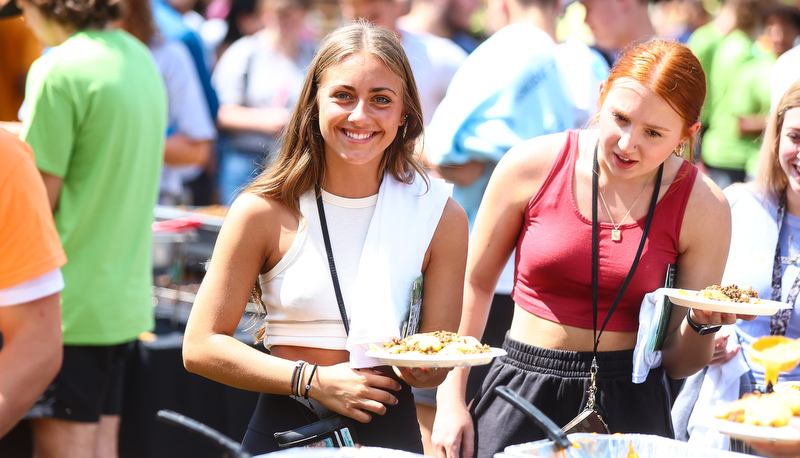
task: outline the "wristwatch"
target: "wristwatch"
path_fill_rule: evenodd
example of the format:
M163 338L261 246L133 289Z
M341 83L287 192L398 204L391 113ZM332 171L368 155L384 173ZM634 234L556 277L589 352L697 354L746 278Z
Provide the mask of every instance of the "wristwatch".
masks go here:
M687 322L692 329L700 335L704 335L711 334L715 333L721 329L722 325L707 325L709 324L700 325L692 321L690 314L692 309L687 310L686 318Z

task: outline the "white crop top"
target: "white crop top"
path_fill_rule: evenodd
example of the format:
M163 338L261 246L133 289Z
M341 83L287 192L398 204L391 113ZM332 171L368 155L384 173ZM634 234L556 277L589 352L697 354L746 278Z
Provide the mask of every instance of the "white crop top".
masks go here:
M304 217L300 222L297 234L288 252L275 267L259 277L262 294L261 298L267 308L265 345L268 349L275 345L290 345L339 350L344 350L347 337L338 306L332 281L314 193L310 190L299 199L300 211ZM351 307L353 286L365 240L378 198L377 194L366 198L352 199L336 196L323 190L322 194L328 229L338 277L348 317L352 316Z

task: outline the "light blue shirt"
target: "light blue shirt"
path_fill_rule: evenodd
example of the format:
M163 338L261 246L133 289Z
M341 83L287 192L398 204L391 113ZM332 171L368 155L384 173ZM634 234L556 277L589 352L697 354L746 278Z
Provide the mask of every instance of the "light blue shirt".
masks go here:
M542 135L559 132L572 127L574 116L572 106L564 88L554 53L556 46L550 36L538 28L524 24L512 24L495 33L468 56L453 78L444 99L438 107L426 132L426 149L432 162L439 165L459 165L474 160L487 162L483 175L469 186L454 186L453 198L466 210L471 228L490 176L496 164L510 148L523 141Z

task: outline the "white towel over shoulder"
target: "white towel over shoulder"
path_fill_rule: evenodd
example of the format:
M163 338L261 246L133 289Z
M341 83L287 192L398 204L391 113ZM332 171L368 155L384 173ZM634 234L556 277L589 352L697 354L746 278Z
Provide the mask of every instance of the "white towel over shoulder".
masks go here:
M400 337L402 326L408 315L413 281L420 275L424 257L442 214L445 205L452 192L452 186L439 179L430 179L430 189L426 190L425 180L419 175L410 185L396 181L391 175L387 173L381 185L375 210L368 230L359 264L356 282L356 294L351 308L350 329L346 347L350 352L350 362L352 369L380 365L379 360L364 356L370 344L379 344L394 337ZM436 304L423 304L423 306L436 306Z

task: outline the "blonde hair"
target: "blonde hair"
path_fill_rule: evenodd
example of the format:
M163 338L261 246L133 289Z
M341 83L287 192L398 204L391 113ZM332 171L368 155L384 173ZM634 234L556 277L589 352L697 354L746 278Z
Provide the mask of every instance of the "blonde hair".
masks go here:
M760 152L759 166L754 185L757 191L766 196L770 194L778 196L782 193L788 184L788 180L779 162L779 153L780 137L786 113L789 109L800 107L800 80L791 85L783 95L775 108L769 115Z
M427 181L423 166L415 156L415 148L423 130L422 112L417 89L412 71L406 55L398 38L391 32L361 19L335 30L326 37L310 66L300 94L298 102L282 135L282 146L274 162L263 171L245 191L262 196L278 199L299 217L299 197L323 182L325 173L324 142L319 126L317 98L319 87L327 70L351 56L360 52L367 52L385 64L400 80L403 86L403 112L406 118L403 126L382 157L379 169L381 175L387 171L398 181L411 183L417 173Z

